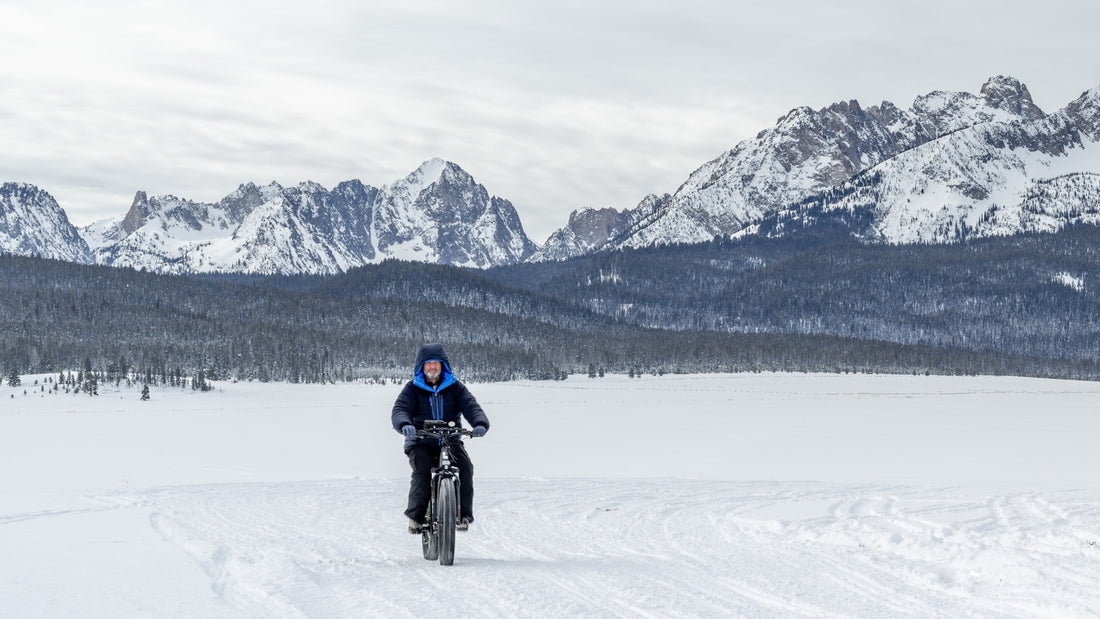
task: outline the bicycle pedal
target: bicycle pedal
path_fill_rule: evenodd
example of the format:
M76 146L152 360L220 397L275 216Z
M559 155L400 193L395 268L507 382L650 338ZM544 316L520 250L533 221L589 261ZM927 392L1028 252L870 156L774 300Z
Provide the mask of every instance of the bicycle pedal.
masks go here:
M469 527L469 522L465 520L461 520L456 526L456 531L468 531Z

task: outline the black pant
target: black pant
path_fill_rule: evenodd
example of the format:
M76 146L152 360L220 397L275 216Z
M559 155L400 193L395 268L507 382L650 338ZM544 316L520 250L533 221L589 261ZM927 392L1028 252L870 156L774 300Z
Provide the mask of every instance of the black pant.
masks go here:
M431 477L431 469L437 465L441 447L437 445L423 445L417 444L406 450L412 470L407 509L404 513L411 519L424 523L426 511L431 495L430 481ZM473 466L463 445L459 443L451 443L452 463L458 468L460 479L459 507L461 516L472 520L473 486Z

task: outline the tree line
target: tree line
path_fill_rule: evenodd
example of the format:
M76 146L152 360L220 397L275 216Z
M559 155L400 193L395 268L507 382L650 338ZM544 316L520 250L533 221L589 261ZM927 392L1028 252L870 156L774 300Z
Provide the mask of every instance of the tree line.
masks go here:
M427 341L445 342L465 380L549 379L591 374L593 369L617 373L799 371L978 374L1009 374L1097 379L1100 375L1096 351L1100 350L1100 230L1079 225L1057 233L924 246L869 245L845 235L821 232L783 239L722 239L708 244L606 252L565 262L478 270L392 261L328 277L180 277L22 257L0 256L0 376L86 369L163 382L173 375L207 379L308 382L408 380L417 347ZM1067 287L1060 273L1082 284Z

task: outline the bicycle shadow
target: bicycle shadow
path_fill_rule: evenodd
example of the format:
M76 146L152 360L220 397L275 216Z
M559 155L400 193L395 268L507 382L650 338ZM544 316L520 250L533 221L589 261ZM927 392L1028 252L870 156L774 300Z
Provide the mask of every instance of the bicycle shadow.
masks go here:
M505 559L485 557L462 557L456 556L454 566L463 566L493 568L524 569L538 570L553 569L571 570L580 568L605 569L611 561L607 559L593 558L546 559L530 558L521 558Z

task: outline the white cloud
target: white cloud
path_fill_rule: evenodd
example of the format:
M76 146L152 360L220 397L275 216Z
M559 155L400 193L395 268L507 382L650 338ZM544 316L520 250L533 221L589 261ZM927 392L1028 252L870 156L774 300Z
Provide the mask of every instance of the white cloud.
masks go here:
M77 223L122 213L137 189L216 201L242 182L315 180L329 186L354 177L378 186L403 176L428 157L439 156L458 162L493 193L514 202L531 236L539 242L580 206L632 207L649 192L671 192L699 165L770 125L791 107L856 98L869 105L887 99L905 107L915 96L936 89L976 91L990 74L1012 74L1028 84L1038 104L1050 112L1100 82L1096 39L1090 29L1100 9L1080 2L901 2L653 2L375 1L267 2L45 1L34 3L0 1L0 56L0 131L9 147L0 152L1 179L32 182L53 193Z

